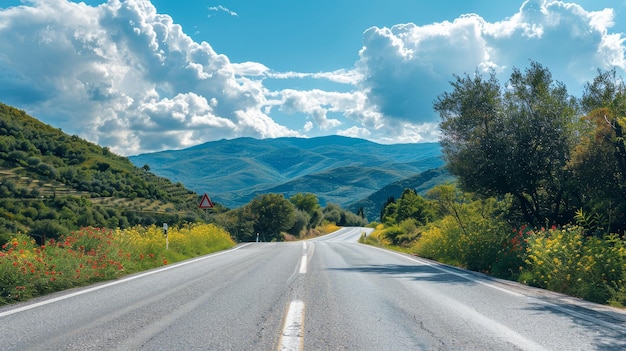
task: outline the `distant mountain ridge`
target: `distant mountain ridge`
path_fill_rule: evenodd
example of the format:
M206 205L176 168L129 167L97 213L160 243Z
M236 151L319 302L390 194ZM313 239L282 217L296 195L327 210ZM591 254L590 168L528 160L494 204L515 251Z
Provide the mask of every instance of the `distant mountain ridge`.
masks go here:
M361 139L338 136L327 136L314 138L288 138L264 139L242 138L209 142L182 150L172 150L129 156L130 161L140 168L147 164L153 173L184 185L198 193L208 193L213 200L231 208L239 207L246 204L259 193L283 193L287 197L300 192L314 193L323 205L330 202L345 206L361 200L391 183L397 182L428 170L440 168L444 163L441 157L441 149L439 143L427 143L383 145Z

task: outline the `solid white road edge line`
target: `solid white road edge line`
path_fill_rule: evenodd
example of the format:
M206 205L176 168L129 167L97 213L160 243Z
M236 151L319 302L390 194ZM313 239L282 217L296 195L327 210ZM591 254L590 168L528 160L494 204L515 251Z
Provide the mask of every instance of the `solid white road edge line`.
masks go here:
M573 316L580 318L604 327L622 332L626 332L626 328L614 323L608 322L592 316L577 312L571 309L563 307L557 304L553 303L537 298L529 296L506 289L473 277L469 274L458 273L454 271L418 258L410 257L403 254L373 246L368 246L370 247L390 253L418 263L427 265L433 268L441 271L493 289L521 298L526 298L534 302Z
M373 246L368 246L370 247L387 252L411 261L417 262L419 263L449 274L459 277L472 282L486 286L493 289L498 290L517 297L524 297L524 295L495 285L473 277L471 274L467 274L456 272L450 269L445 268L439 265L431 263L425 260L418 258L414 257L410 257L400 253L388 250Z
M229 250L223 251L198 258L170 265L143 273L124 278L107 283L71 293L46 300L30 304L17 308L0 313L0 318L49 304L60 301L77 296L95 291L129 281L144 277L171 269L218 256L240 249L251 244L252 243L247 243Z
M303 301L299 300L295 300L290 303L287 313L280 340L280 345L278 350L283 351L298 351L304 349L304 337L303 332L304 310L305 305Z

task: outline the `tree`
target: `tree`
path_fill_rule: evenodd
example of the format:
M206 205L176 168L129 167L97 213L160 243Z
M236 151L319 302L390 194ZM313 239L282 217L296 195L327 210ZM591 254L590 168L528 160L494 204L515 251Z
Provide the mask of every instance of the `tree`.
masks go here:
M311 215L318 209L321 208L319 204L318 199L314 194L308 193L297 193L290 198L289 201L294 204L297 209L305 212Z
M307 227L310 221L310 215L306 212L299 209L296 209L295 214L295 218L293 226L288 230L288 233L293 235L295 236L299 236L303 230L307 229Z
M396 221L399 223L407 219L414 219L419 225L423 225L432 220L434 216L433 212L429 208L427 200L422 197L423 196L418 195L414 189L405 189L397 203L396 212Z
M383 205L380 212L380 221L384 223L386 221L386 217L395 215L395 198L396 197L390 196ZM393 218L393 221L395 221L395 218Z
M457 176L461 189L487 197L492 196L501 197L507 194L513 195L517 202L517 207L526 222L537 225L568 222L573 216L574 211L572 190L567 181L570 175L566 165L576 138L575 128L577 105L575 99L568 95L566 88L562 83L553 81L549 70L536 62L531 62L531 66L523 72L515 68L504 90L492 71L486 79L478 71L472 76L456 77L456 81L452 82L453 91L439 96L433 106L441 116L442 144L444 156L451 173Z
M254 230L261 235L261 237L268 241L281 240L280 232L289 230L294 225L295 219L295 206L289 201L285 199L283 195L279 194L265 194L258 196L248 204L249 208L254 219Z
M320 225L321 225L324 219L324 215L321 209L316 209L310 217L309 224L308 222L307 229L317 228L316 227Z
M343 211L339 205L332 203L328 203L324 209L323 208L324 220L325 220L332 223L338 224L341 220L341 215L342 211Z
M245 241L256 241L256 233L254 230L254 217L249 206L244 206L233 210L222 213L215 214L212 219L220 226L226 229L236 241L240 242Z
M579 142L573 152L568 166L574 174L575 184L582 207L579 217L586 213L588 218L594 218L594 226L601 227L605 230L616 232L624 232L626 228L624 214L626 210L626 147L624 139L624 128L626 128L626 87L623 80L617 78L615 70L607 71L598 71L598 75L592 82L587 84L581 100L581 105L586 115L581 120L582 127Z
M462 232L466 235L468 235L468 231L462 215L463 206L468 203L467 194L465 194L453 184L441 184L430 190L427 195L435 205L435 210L437 211L438 217L442 218L446 216L451 216L457 223Z

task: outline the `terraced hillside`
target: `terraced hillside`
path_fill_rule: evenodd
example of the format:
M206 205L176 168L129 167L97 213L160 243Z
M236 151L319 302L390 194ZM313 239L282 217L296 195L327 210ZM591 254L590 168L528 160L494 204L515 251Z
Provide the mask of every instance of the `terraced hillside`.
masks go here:
M70 136L29 116L25 112L0 103L0 241L18 230L38 235L52 236L83 226L124 227L140 224L160 224L164 222L175 223L198 218L201 214L197 208L198 195L180 184L155 175L146 167L136 167L127 158L113 154L110 150L86 141L76 136Z

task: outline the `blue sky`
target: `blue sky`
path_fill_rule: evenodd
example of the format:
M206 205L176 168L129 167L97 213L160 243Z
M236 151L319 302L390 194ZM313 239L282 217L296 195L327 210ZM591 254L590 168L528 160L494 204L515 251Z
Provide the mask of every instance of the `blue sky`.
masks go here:
M438 139L437 118L431 106L436 96L449 89L453 75L495 69L502 82L507 79L513 67L526 68L531 59L543 64L578 97L585 82L592 80L597 70L616 67L620 76L625 74L626 0L546 1L542 0L514 1L318 0L314 1L240 0L208 1L186 0L91 0L83 2L64 0L0 1L0 102L16 106L48 124L97 143L123 155L188 147L212 140L241 137L268 138L286 136L309 137L334 134L358 137L381 143L433 142Z

